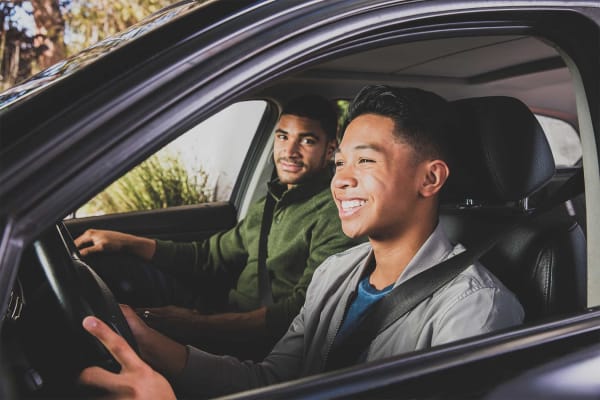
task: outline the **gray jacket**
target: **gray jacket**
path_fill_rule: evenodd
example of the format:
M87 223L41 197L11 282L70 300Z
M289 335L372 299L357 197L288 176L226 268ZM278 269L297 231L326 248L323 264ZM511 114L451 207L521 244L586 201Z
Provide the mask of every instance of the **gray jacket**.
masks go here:
M232 357L212 355L189 346L189 355L185 369L173 384L180 394L196 395L209 397L276 383L322 372L332 344L344 316L349 296L355 289L373 255L370 243L365 243L328 258L315 272L307 292L305 304L285 335L262 363L242 362ZM371 344L367 352L367 361L378 359L422 349L518 324L523 320L524 312L516 297L495 277L479 263L469 267L450 282L378 335ZM440 224L409 263L395 284L396 286L418 273L464 250L461 245L454 246L449 242Z

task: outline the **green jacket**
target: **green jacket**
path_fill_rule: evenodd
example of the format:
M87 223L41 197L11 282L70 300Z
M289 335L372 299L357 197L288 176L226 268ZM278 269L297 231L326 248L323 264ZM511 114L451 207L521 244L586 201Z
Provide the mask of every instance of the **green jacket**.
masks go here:
M267 308L266 320L267 328L275 337L283 334L304 303L306 291L314 271L327 257L357 244L343 234L337 208L332 200L329 188L330 176L325 176L287 190L285 186L275 182L269 183L269 193L276 201L267 249L268 258L266 263L271 279L274 304ZM230 311L249 311L261 307L258 296L257 269L258 246L265 198L250 206L247 217L230 230L218 233L203 241L184 243L157 241L157 248L153 261L175 275L188 280L205 280L225 274L237 279L237 284L229 293Z

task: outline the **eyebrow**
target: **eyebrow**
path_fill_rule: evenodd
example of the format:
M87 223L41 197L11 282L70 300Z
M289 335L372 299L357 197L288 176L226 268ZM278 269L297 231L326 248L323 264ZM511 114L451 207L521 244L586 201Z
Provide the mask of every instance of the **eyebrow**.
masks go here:
M381 153L383 152L383 150L382 146L377 145L373 144L361 144L353 147L351 150L370 150ZM340 154L340 148L338 147L335 152Z
M307 137L311 137L315 139L315 140L319 140L319 138L315 133L311 132L302 132L297 135L302 138ZM278 127L275 131L275 133L289 134L289 132L279 128Z

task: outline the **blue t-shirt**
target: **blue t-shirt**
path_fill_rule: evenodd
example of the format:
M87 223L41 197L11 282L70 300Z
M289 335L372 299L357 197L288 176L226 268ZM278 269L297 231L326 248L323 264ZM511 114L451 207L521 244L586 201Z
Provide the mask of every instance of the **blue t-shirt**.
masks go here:
M358 326L370 307L392 290L394 284L391 284L381 290L378 290L369 283L369 275L367 275L359 282L357 295L351 304L348 310L336 337L334 342L338 343L342 340Z

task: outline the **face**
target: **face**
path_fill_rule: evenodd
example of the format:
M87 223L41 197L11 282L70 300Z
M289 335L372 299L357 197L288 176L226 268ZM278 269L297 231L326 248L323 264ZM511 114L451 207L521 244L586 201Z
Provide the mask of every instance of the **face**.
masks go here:
M394 134L394 121L390 118L366 113L356 118L348 125L339 148L335 155L336 172L331 185L332 193L338 209L344 233L351 237L359 237L365 235L372 239L380 239L393 238L400 235L414 223L417 215L417 208L420 201L427 161L417 162L414 150L407 144L401 142Z
M336 140L328 140L327 136L320 123L312 119L288 114L283 114L280 119L275 132L274 147L274 160L278 176L282 184L287 184L289 188L303 182L317 174L323 172L332 156L336 145Z

